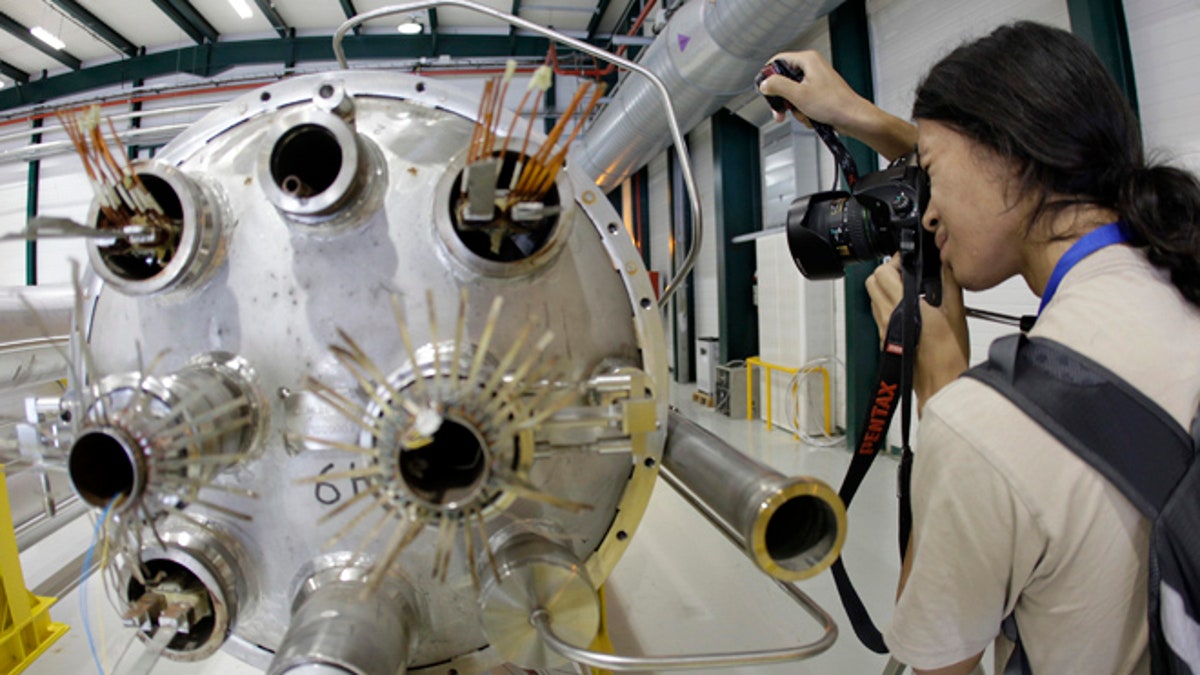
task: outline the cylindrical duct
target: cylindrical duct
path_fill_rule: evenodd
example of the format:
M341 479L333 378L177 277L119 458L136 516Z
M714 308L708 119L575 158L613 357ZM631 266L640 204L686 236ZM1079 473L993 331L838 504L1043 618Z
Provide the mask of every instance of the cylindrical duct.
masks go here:
M379 673L400 675L406 672L409 658L415 647L417 616L409 588L397 578L387 576L376 589L369 588L365 568L347 565L320 570L305 581L294 602L292 619L283 641L268 671L272 675L368 675Z
M846 513L841 499L826 483L811 477L786 477L748 457L698 425L673 411L669 415L667 444L664 453L664 467L731 527L741 535L745 552L760 569L775 578L790 581L809 578L829 567L838 557L846 535Z
M706 0L687 3L675 13L665 30L646 51L639 64L654 72L663 82L671 96L681 127L685 132L715 112L730 99L752 87L753 78L769 57L792 44L816 19L840 4L840 0ZM572 159L606 191L613 189L671 143L666 113L652 84L645 78L631 75L624 80L585 136L577 144Z
M110 504L120 512L129 511L149 499L171 504L191 500L222 471L247 458L260 446L270 409L257 385L257 374L244 359L223 352L200 354L181 370L163 377L132 372L107 376L96 385L85 408L85 417L67 454L67 471L75 490L86 503L98 508Z

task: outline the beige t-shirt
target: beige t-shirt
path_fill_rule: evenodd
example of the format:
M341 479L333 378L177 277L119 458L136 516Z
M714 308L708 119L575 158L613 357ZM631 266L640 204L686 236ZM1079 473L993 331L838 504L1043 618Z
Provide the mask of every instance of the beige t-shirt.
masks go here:
M1061 674L1148 673L1146 596L1149 525L1119 491L989 386L961 377L929 400L919 427L912 478L914 555L912 571L884 639L898 660L920 669L942 667L978 654L997 636L1003 616L1014 610L1033 673ZM1161 271L1149 265L1143 254L1127 246L1110 246L1083 259L1066 276L1031 334L1057 340L1108 367L1153 399L1186 428L1200 404L1200 310L1186 302ZM1002 638L997 642L996 672L1001 672L1012 646Z

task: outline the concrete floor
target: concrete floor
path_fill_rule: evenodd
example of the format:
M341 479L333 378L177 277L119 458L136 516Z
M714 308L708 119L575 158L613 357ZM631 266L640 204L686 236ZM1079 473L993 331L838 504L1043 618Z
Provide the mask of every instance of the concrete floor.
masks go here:
M610 635L618 653L633 655L669 655L785 648L811 642L821 635L818 624L661 480L631 545L605 585ZM896 461L883 457L873 466L850 511L848 536L844 549L846 564L865 602L879 623L889 620L898 572L895 490ZM815 476L838 488L851 455L845 448L814 448L793 439L791 433L777 428L769 432L761 421L732 420L691 401L692 386L673 389L673 402L683 414L782 474ZM810 660L777 665L694 672L741 673L748 675L883 673L888 659L869 652L858 643L839 603L831 576L827 572L798 586L834 617L841 634L832 648ZM26 672L36 675L96 673L82 622L79 589L66 594L51 611L53 619L70 625L72 629ZM86 585L93 636L107 672L127 673L144 648L134 643L116 671L112 666L130 641L131 632L121 627L116 612L105 599L99 576L93 576ZM33 588L85 549L92 536L89 518L82 518L21 555L28 587ZM221 652L206 661L190 664L161 661L153 672L175 675L236 675L260 672Z

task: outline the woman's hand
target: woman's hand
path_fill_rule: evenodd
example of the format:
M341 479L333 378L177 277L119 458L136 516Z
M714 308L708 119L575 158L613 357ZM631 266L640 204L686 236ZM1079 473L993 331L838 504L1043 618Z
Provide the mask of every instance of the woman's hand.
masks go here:
M970 348L962 290L953 277L952 271L942 266L942 304L935 308L923 300L920 303L922 326L914 372L914 392L917 397L919 414L925 401L967 369L969 364ZM879 330L881 344L885 337L888 323L895 308L901 302L903 291L899 254L888 262L878 267L865 283L872 303L872 311Z
M814 51L777 53L771 60L780 59L804 73L800 83L779 74L766 78L759 87L760 94L774 96L782 96L796 108L795 118L810 128L815 121L831 125L840 133L859 139L890 160L902 155L916 146L916 128L911 124L883 111L854 91L821 55ZM781 122L785 120L784 114L776 112L775 119Z
M781 75L772 76L765 79L759 89L763 95L781 96L789 101L796 109L793 116L811 129L811 119L830 125L843 132L843 126L853 110L873 105L856 93L820 54L814 51L778 53L772 60L781 59L803 73L803 81L797 82ZM776 111L775 121L784 122L784 114Z

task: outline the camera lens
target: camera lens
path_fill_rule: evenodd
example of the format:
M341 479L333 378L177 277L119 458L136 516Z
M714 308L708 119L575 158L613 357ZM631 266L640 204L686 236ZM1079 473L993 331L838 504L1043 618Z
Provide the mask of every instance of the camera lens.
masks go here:
M826 192L796 199L789 208L787 224L789 248L795 263L804 276L814 279L834 279L842 277L844 264L876 259L895 250L895 242L889 231L879 229L874 223L888 223L885 216L882 220L874 215L871 201L855 198L844 192Z

